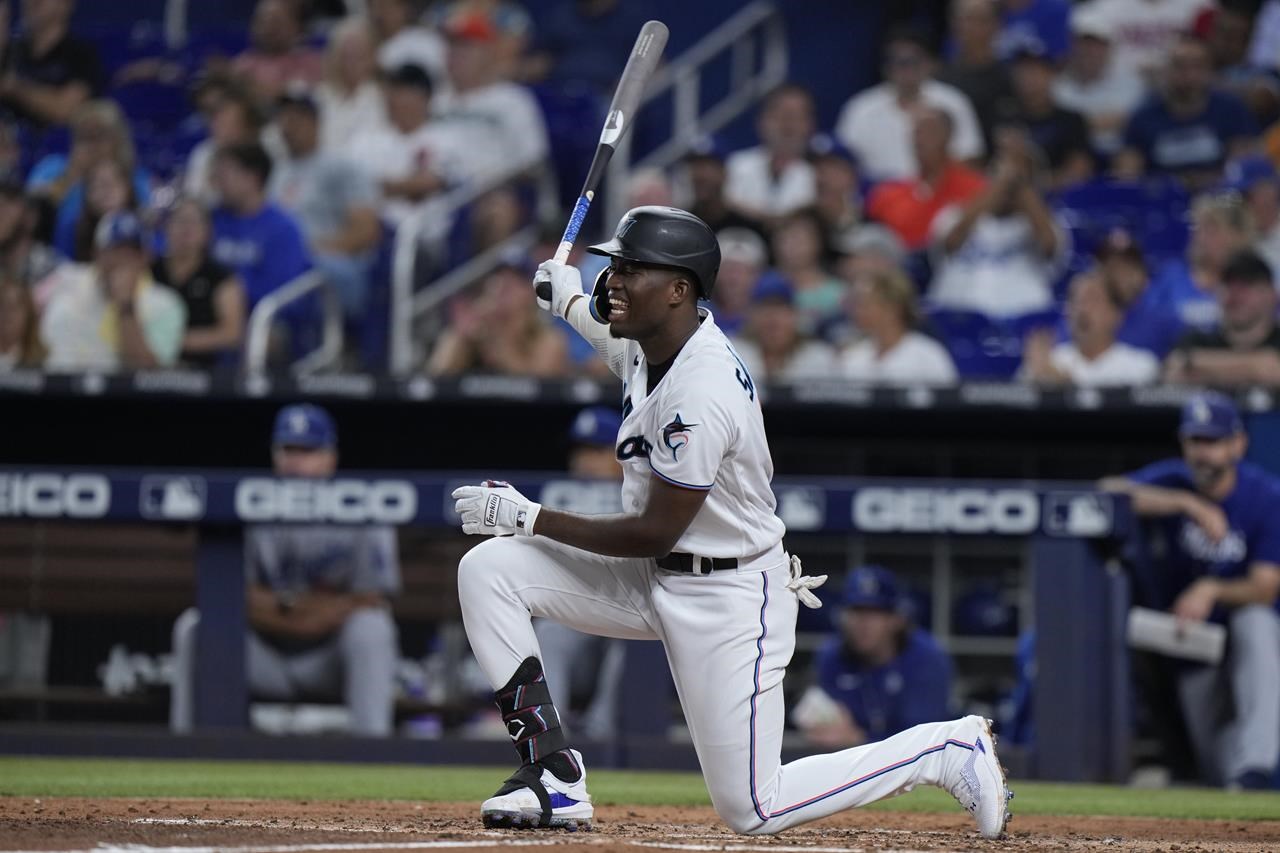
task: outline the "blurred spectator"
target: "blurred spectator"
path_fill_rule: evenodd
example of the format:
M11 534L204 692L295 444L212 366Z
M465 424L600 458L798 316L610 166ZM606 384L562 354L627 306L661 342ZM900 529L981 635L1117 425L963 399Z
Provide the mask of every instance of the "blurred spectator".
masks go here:
M1117 335L1117 340L1133 347L1151 352L1159 359L1163 359L1183 334L1184 326L1173 306L1160 300L1156 291L1151 285L1149 271L1141 250L1129 233L1122 230L1113 230L1099 245L1095 253L1099 271L1124 314Z
M1099 270L1080 273L1072 281L1066 308L1070 341L1054 344L1054 331L1046 329L1037 330L1026 338L1020 379L1047 385L1067 384L1084 387L1147 385L1159 379L1160 365L1154 354L1118 341L1116 336L1123 317L1122 306Z
M910 601L892 572L878 566L860 566L849 573L835 620L836 633L826 641L815 656L815 684L792 712L792 719L811 742L829 750L882 740L915 725L948 718L953 668L950 659L927 632L913 624Z
M842 108L835 131L842 142L855 153L867 177L872 180L907 179L922 175L924 167L913 154L912 137L913 120L925 106L945 112L949 119L948 153L956 161L977 160L985 154L981 129L968 98L956 88L929 78L934 62L928 47L920 36L909 31L891 33L885 44L884 69L885 81L852 97Z
M93 165L108 159L116 161L124 167L136 199L144 201L149 200L151 178L147 170L138 162L131 132L127 119L115 102L107 100L93 100L80 105L71 119L71 148L69 154L55 153L48 154L35 164L27 180L28 192L41 199L47 199L54 209L52 233L71 233L83 211L86 175ZM70 255L70 248L62 249Z
M1131 115L1145 97L1146 87L1141 77L1132 69L1116 61L1113 53L1114 37L1100 16L1081 5L1072 12L1072 43L1065 67L1053 83L1053 96L1058 106L1081 113L1088 123L1093 148L1100 154L1111 158L1123 145L1123 131Z
M558 712L570 713L576 724L573 728L590 738L605 739L617 736L626 651L625 641L586 634L564 626L550 619L536 618L533 623L542 657L545 679ZM622 417L616 408L598 406L579 411L570 429L569 476L589 482L572 488L572 501L551 503L556 508L592 514L609 514L622 512L621 489L622 470L615 454ZM560 484L559 495L565 495L569 484Z
M997 41L1001 28L1000 0L958 0L950 5L950 26L955 48L951 60L937 75L938 80L954 87L966 96L974 108L983 133L984 147L988 152L992 149L993 131L997 118L1005 112L1014 95L1008 68L1000 60L997 50Z
M768 273L756 284L746 322L741 331L733 337L733 344L749 375L756 381L794 381L829 378L835 374L837 366L834 350L827 344L811 339L801 331L802 324L796 309L795 291L787 281L775 273Z
M717 234L721 250L721 263L712 300L717 326L727 335L731 337L737 334L745 322L755 288L767 266L767 247L763 239L754 231L740 226L721 229Z
M183 192L208 204L217 203L212 174L215 153L222 147L255 144L259 143L267 119L252 95L237 83L218 82L206 93L201 93L199 102L208 122L209 136L196 145L189 155L183 180Z
M1248 58L1250 64L1261 69L1274 70L1280 69L1280 0L1264 0L1253 21Z
M246 295L244 285L231 270L214 260L209 254L213 228L207 210L195 199L179 198L169 211L165 227L165 253L152 264L152 275L155 281L171 288L180 296L186 308L187 324L181 347L181 358L184 363L205 369L234 364L244 337L246 318Z
M10 278L0 278L0 372L21 368L40 368L45 360L46 350L39 333L40 319L35 306L30 288Z
M1217 78L1226 90L1234 94L1244 102L1259 123L1265 124L1275 119L1280 105L1280 82L1272 68L1255 66L1249 59L1248 52L1253 25L1252 16L1257 4L1239 0L1228 0L1213 8L1207 40Z
M23 0L21 7L21 36L9 42L11 2L0 3L0 48L4 72L0 79L0 105L14 113L20 120L40 127L66 125L82 103L100 93L104 82L97 51L93 44L70 35L70 24L76 5L75 0Z
M973 311L992 317L1017 317L1053 307L1052 284L1069 255L1069 239L1035 186L1033 153L1023 132L1006 127L1000 131L989 183L979 196L941 211L933 222L935 273L929 292L930 303L947 309Z
M727 178L725 155L715 138L707 136L696 141L683 160L681 175L688 196L687 202L680 205L702 219L715 231L731 228L746 228L758 232L761 227L758 221L747 217L729 205L725 195Z
M1263 156L1251 155L1228 163L1225 170L1225 183L1230 189L1242 194L1257 236L1254 246L1271 267L1273 271L1280 270L1280 176L1271 162Z
M305 45L302 39L304 29L300 4L291 0L258 0L250 26L250 47L232 60L232 72L243 79L262 105L271 105L292 82L314 87L323 76L323 59L317 51Z
M650 167L633 170L627 179L626 192L628 207L647 206L669 206L673 204L673 189L670 181L662 169Z
M756 119L756 134L761 144L731 153L726 161L727 179L724 193L730 205L749 218L770 221L813 203L816 192L814 168L807 158L810 140L815 131L815 108L811 92L795 83L784 83L770 91L764 98Z
M1233 255L1222 271L1222 282L1216 291L1221 308L1220 324L1212 331L1189 331L1166 361L1165 377L1169 382L1221 386L1259 385L1280 386L1280 330L1277 326L1277 295L1272 270L1258 254L1248 248Z
M36 215L25 195L22 186L17 182L0 180L0 279L16 282L29 289L38 291L43 290L44 283L58 267L62 260L52 248L36 240L34 233Z
M1169 611L1182 622L1214 622L1228 627L1227 653L1221 664L1212 667L1180 660L1173 671L1179 702L1204 781L1246 788L1267 788L1280 756L1280 625L1274 608L1280 583L1280 481L1244 460L1247 436L1235 405L1222 394L1210 392L1193 395L1183 407L1180 429L1182 458L1160 461L1134 472L1101 480L1101 489L1129 495L1135 514L1148 521L1150 546L1134 571L1133 603ZM1223 699L1232 702L1233 714L1221 714Z
M837 253L837 270L841 278L850 284L864 273L901 271L907 257L906 248L896 234L885 226L874 223L868 223L847 234L833 247Z
M53 370L99 370L134 369L172 366L177 361L185 327L185 310L181 301L170 289L155 285L148 270L147 237L137 216L130 212L117 212L104 217L96 230L94 263L70 270L61 278L44 311L41 323L41 337L49 352L44 366Z
M430 76L420 66L406 65L385 74L384 89L388 125L367 129L356 136L349 146L350 157L376 180L382 197L380 215L393 224L399 224L408 218L419 204L457 180L464 143L459 134L431 118L432 86Z
M307 240L315 267L321 270L338 291L348 321L360 321L364 316L375 251L382 234L377 212L377 190L369 174L350 159L320 151L320 122L317 103L306 90L292 89L280 99L277 118L288 155L271 171L270 197L297 220Z
M828 243L832 244L860 227L862 219L862 202L857 162L852 153L833 137L827 134L821 134L813 138L810 149L810 160L813 165L815 188L814 208L824 224Z
M369 19L376 42L378 64L384 71L392 71L407 65L417 66L429 74L437 88L447 87L446 46L444 39L437 31L421 25L417 22L421 4L418 0L368 0Z
M1003 24L999 39L999 52L1001 56L1010 56L1019 48L1028 45L1038 45L1057 63L1067 54L1071 38L1069 21L1071 12L1071 0L1001 0L1003 15Z
M1211 0L1090 0L1078 8L1096 17L1102 27L1114 35L1114 59L1125 68L1133 70L1153 84L1166 63L1166 59L1175 49L1176 43L1190 33L1199 13L1213 5Z
M363 18L353 17L345 20L332 30L325 56L325 78L316 90L316 98L319 104L321 121L321 149L327 153L346 156L349 151L349 145L363 130L384 126L387 121L385 103L378 79L378 68L372 34L368 22Z
M529 220L528 212L519 192L513 187L499 187L480 196L470 206L469 220L470 232L467 250L474 255L497 246L517 233Z
M1224 161L1246 152L1253 145L1256 127L1245 106L1233 95L1213 89L1211 60L1206 44L1191 36L1181 36L1171 49L1159 91L1148 98L1131 117L1124 133L1124 149L1114 158L1113 169L1118 177L1132 181L1145 173L1178 177L1191 190L1204 189L1219 180ZM1159 5L1155 0L1132 0L1142 5Z
M430 5L423 19L425 23L439 31L447 31L451 21L468 16L483 16L492 22L495 31L496 57L500 67L500 75L509 79L519 78L523 73L519 68L521 60L532 39L534 26L531 16L521 3L510 0L448 0ZM626 49L629 56L629 45Z
M455 300L450 324L437 341L428 361L427 372L433 375L457 375L476 372L543 377L565 376L569 367L566 334L546 321L546 314L538 309L529 284L533 274L509 263L498 267L486 277L476 298Z
M388 736L392 733L398 648L397 629L388 604L401 588L396 531L388 526L256 525L246 529L245 560L247 611L245 671L250 691L256 697L277 701L340 694L350 714L350 733L363 736ZM317 406L304 404L283 407L276 418L272 436L272 458L275 475L283 478L331 479L338 469L337 431L329 414ZM173 687L169 721L174 732L190 733L194 720L197 639L201 614L193 608L180 615L173 628Z
M813 208L802 208L780 218L771 233L771 245L775 269L794 289L794 301L801 323L801 330L808 334L820 334L824 326L839 319L846 285L824 265L830 254L822 221Z
M953 204L963 204L982 192L986 181L980 173L954 160L949 152L952 129L952 122L948 113L941 109L923 108L916 114L912 136L912 147L919 166L919 177L885 182L875 187L869 195L866 208L869 217L890 227L912 251L925 248L929 240L934 219L940 211Z
M583 85L604 96L610 96L630 55L635 39L647 17L634 4L613 0L559 0L539 17L534 43L522 70L522 79L533 82L544 82L557 87Z
M311 264L301 229L293 218L268 200L267 187L272 168L270 158L259 144L247 144L219 149L213 162L213 184L222 203L212 212L213 236L212 257L222 265L234 271L244 283L250 309L261 299L309 270Z
M1230 258L1238 251L1249 246L1253 240L1253 227L1243 200L1235 192L1205 194L1195 199L1191 208L1191 231L1186 258L1168 261L1158 271L1152 282L1147 303L1149 310L1171 312L1184 329L1209 330L1217 324L1221 314L1214 293L1222 280L1222 272Z
M65 256L76 262L90 262L94 256L94 243L96 228L101 219L110 213L127 210L137 213L140 209L139 200L129 180L129 174L125 164L113 158L106 158L91 165L85 176L85 201L78 219L59 226L55 235L55 248Z
M904 385L950 385L958 381L955 366L947 350L934 339L916 331L919 319L914 287L902 272L894 270L885 272L873 272L862 275L854 283L849 306L854 324L865 336L845 349L841 357L843 376L859 382Z
M1040 173L1049 188L1056 189L1085 181L1092 176L1093 166L1087 125L1081 114L1057 105L1054 100L1053 89L1056 73L1054 61L1040 47L1024 47L1013 55L1012 76L1016 98L1011 114L1005 116L1004 124L1012 124L1025 130L1046 167Z

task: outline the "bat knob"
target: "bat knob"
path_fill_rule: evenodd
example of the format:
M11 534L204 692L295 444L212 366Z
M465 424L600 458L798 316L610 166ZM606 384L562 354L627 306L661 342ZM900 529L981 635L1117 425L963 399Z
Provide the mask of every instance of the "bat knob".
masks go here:
M538 283L535 287L535 291L537 298L545 302L550 302L552 297L552 287L549 281L544 281Z

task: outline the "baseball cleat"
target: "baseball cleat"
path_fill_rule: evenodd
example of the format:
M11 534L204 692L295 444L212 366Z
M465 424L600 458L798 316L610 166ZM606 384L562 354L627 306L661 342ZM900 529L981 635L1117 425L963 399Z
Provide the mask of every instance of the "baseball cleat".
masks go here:
M955 775L946 788L976 820L980 834L987 838L998 838L1004 831L1009 819L1008 804L1014 794L1008 788L1004 770L995 754L995 738L991 729L991 721L978 716L969 716L959 722L964 734L957 739L973 742L973 746L965 760L955 770Z
M480 808L485 828L512 829L556 828L572 832L591 829L594 810L586 786L586 773L581 754L576 750L570 750L575 762L580 769L579 779L567 783L539 764L525 765L509 778L494 796L485 801Z

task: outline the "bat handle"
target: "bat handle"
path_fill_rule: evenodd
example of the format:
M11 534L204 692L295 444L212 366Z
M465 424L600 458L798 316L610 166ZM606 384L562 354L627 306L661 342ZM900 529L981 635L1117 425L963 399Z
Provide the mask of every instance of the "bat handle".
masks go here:
M559 245L553 258L557 263L566 263L588 211L594 196L594 190L589 190L579 197L575 205ZM552 289L549 282L542 282L537 285L536 292L538 298L550 302L552 295Z

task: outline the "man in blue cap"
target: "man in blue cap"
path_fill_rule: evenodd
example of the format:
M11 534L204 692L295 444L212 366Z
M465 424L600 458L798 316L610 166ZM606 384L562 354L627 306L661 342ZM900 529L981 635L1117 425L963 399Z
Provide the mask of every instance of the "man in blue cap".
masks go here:
M793 711L792 718L813 742L832 749L881 740L918 724L948 719L952 671L951 660L928 633L911 622L909 601L892 571L878 566L861 566L848 575L837 619L838 631L815 656L816 688L834 701L834 705L815 700L812 693L804 699L816 713Z
M394 703L394 675L398 654L397 632L388 602L400 589L396 530L387 526L256 525L246 531L246 570L249 629L246 643L248 683L254 696L274 700L342 696L350 713L352 733L365 736L385 736L391 734ZM333 478L338 464L337 433L331 416L317 405L301 404L282 408L275 419L272 442L273 464L277 477L313 480ZM191 731L193 720L193 672L198 611L190 609L180 617L174 628L174 682L170 727L179 732Z
M1183 407L1179 432L1183 457L1161 461L1127 475L1103 479L1101 489L1129 495L1136 515L1149 520L1152 543L1148 557L1135 573L1134 602L1169 611L1185 622L1213 621L1228 626L1229 651L1221 666L1187 666L1177 670L1177 693L1202 776L1208 781L1246 788L1265 787L1280 758L1280 622L1274 608L1280 589L1280 481L1243 459L1248 442L1238 410L1230 399L1214 391L1194 394ZM1235 707L1224 714L1223 699Z
M1226 163L1224 170L1224 182L1227 188L1238 192L1244 199L1252 219L1252 223L1257 235L1253 246L1264 258L1273 270L1280 270L1280 175L1269 158L1260 154L1251 154Z

